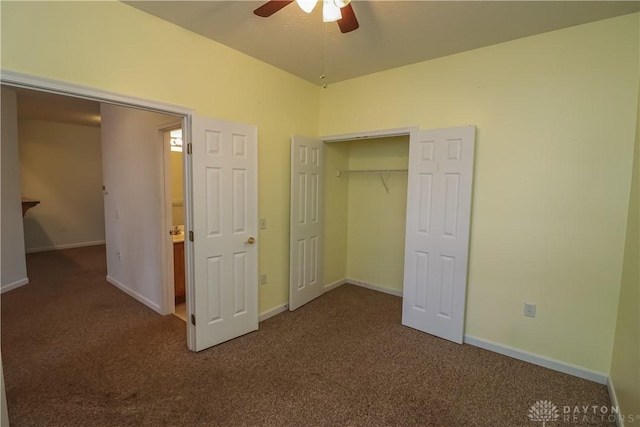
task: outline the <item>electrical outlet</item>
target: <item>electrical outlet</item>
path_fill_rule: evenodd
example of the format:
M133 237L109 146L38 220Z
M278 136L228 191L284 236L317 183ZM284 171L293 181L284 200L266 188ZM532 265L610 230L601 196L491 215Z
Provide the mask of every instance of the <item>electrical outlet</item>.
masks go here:
M260 224L260 229L266 229L267 227L267 219L265 218L261 218L259 222Z
M529 303L525 303L524 310L524 315L528 317L535 318L536 312L536 305L534 304Z
M116 254L116 258L119 262L121 259L121 255L120 251L116 251L115 256Z
M267 284L267 274L261 274L260 277L260 285L264 285Z
M120 212L117 208L115 211L115 216L116 218L120 218Z

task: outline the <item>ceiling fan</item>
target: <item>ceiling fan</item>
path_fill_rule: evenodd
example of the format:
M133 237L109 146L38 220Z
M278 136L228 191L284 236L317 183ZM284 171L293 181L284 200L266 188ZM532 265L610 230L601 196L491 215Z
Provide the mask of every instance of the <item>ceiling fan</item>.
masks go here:
M321 0L323 5L323 22L337 22L341 32L346 33L353 31L360 27L349 0ZM266 3L254 10L254 14L261 17L269 17L294 1L294 0L270 0ZM295 0L302 10L309 14L312 11L318 2L318 0Z

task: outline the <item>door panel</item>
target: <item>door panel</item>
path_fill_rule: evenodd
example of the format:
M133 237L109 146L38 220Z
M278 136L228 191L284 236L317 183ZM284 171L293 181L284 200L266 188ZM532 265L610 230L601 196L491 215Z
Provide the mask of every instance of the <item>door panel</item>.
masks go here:
M291 247L290 264L290 310L294 310L321 295L324 291L323 284L322 264L323 244L323 187L322 183L323 161L323 150L324 142L296 135L292 139L291 150L291 218L290 243Z
M462 344L463 337L466 291L468 253L474 149L475 126L455 128L415 132L411 134L410 149L405 258L405 270L403 300L403 324Z
M193 117L192 139L194 263L194 299L190 298L191 304L190 309L195 318L195 344L194 349L198 351L258 329L258 245L250 241L257 236L257 129L253 126L199 117Z

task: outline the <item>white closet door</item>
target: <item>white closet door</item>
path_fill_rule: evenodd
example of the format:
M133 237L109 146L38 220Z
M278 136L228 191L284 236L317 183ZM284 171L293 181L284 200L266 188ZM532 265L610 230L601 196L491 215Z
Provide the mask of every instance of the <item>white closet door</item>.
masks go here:
M412 132L410 142L409 170L402 324L459 343L463 341L466 291L474 148L475 126Z
M324 142L296 135L291 140L291 199L290 222L290 288L289 309L294 310L321 295L324 291L323 268L323 243L324 239L323 214L323 150Z

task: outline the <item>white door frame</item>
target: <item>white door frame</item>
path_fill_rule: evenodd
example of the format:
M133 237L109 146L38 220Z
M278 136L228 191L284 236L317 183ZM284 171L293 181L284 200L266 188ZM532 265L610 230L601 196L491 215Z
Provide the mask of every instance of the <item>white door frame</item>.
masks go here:
M160 178L163 183L163 196L161 201L163 205L160 209L160 223L164 224L165 236L164 244L160 247L161 258L165 260L162 284L163 289L162 296L162 314L173 314L175 310L174 264L173 263L173 240L168 231L172 228L173 212L172 187L171 150L169 145L165 138L169 131L181 128L181 119L164 124L158 127L158 138L162 148L162 153L159 164Z
M183 139L186 143L191 143L191 123L195 110L190 108L126 95L71 83L26 74L0 68L0 83L7 86L33 90L84 99L154 112L176 115L182 117ZM183 156L185 190L185 229L192 229L193 214L192 210L192 175L191 164L189 156ZM186 245L185 263L187 302L187 315L190 316L191 311L195 304L193 300L193 263L193 250L192 245ZM187 321L187 345L190 350L195 348L195 332L193 326ZM163 278L162 282L166 283L173 278L167 277L167 271L163 268L161 272ZM162 229L157 232L165 233L165 222L161 221ZM165 215L164 207L160 207L161 212ZM163 154L157 157L164 158Z
M398 136L410 136L412 132L416 132L419 130L419 126L415 126L411 127L397 128L379 130L367 131L355 133L326 136L322 136L317 139L319 139L326 143L340 142L361 139L369 139L384 138Z

